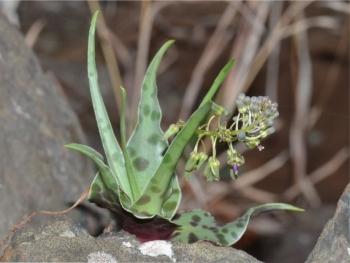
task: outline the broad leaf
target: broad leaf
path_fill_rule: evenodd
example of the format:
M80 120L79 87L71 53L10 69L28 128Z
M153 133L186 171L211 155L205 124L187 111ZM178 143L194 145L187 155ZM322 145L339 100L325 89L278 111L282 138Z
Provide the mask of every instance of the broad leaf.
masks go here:
M161 211L164 200L164 194L168 191L173 176L175 176L174 172L176 165L186 146L197 130L198 126L204 121L211 109L211 103L207 103L195 111L185 125L174 139L168 148L159 167L149 183L143 194L131 209L134 211L147 211L148 217L152 217L156 215L161 216ZM169 217L163 217L166 219L172 219ZM172 212L167 214L173 214Z
M207 117L212 107L212 100L234 63L232 60L226 64L212 84L207 94L200 105L200 106L192 115L174 139L168 148L157 170L142 195L131 209L136 216L142 218L152 217L158 215L166 219L170 220L175 213L178 206L169 206L165 208L173 207L172 211L168 209L167 210L166 214L162 208L165 205L164 200L164 194L168 192L175 169L178 162L186 146L194 135L197 129ZM147 211L147 213L138 214L137 212Z
M133 174L126 173L124 157L119 145L115 137L100 91L98 84L98 79L95 58L95 36L96 24L98 12L96 12L93 17L90 28L88 43L88 72L90 92L91 96L96 119L102 143L110 169L114 175L118 177L118 181L120 184L120 188L134 201L134 196L138 196L139 191L138 186L134 184L135 180L132 178Z
M162 58L169 47L172 45L173 41L168 41L162 46L153 59L148 68L143 81L138 109L138 118L136 126L127 144L127 150L130 156L138 186L142 193L144 188L146 187L159 165L162 159L162 154L168 144L164 137L164 134L160 126L162 113L157 96L157 92L156 77L158 68Z
M270 203L251 208L244 214L236 220L232 222L222 226L217 225L214 218L207 212L200 210L195 210L191 212L184 213L178 218L172 221L180 227L173 233L173 240L188 243L193 243L199 240L203 240L210 241L223 246L230 246L237 242L243 235L246 230L251 217L259 213L274 210L287 210L300 212L304 210L291 205L282 203Z

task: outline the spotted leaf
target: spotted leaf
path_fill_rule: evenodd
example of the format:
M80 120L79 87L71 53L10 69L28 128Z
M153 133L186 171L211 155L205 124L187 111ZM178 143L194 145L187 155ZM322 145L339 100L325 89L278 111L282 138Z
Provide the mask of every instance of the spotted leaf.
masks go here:
M150 218L156 215L162 216L161 210L164 203L165 202L164 197L171 186L172 178L175 174L174 173L176 165L185 147L196 131L198 127L207 116L211 108L211 103L207 103L195 111L185 125L174 139L164 155L163 160L156 172L150 181L141 197L134 205L132 209L135 211L147 211ZM151 190L156 187L160 190L156 192ZM175 210L170 213L166 215L172 215L177 211ZM171 217L163 217L166 219L171 219ZM141 215L135 215L139 217Z
M168 148L162 159L160 164L152 178L143 192L143 194L133 207L134 214L137 214L137 211L146 211L149 216L141 215L135 215L142 218L145 217L152 217L157 215L170 220L177 210L178 206L173 206L173 210L165 213L163 207L164 205L170 203L165 203L164 196L169 190L171 186L174 173L177 164L186 146L194 135L197 129L203 122L211 111L213 105L212 101L219 88L228 74L234 63L231 59L224 67L214 81L199 107L191 116L182 129L177 134ZM151 190L155 188L161 189L156 193ZM171 206L167 205L168 209Z
M98 84L98 79L95 58L95 35L98 12L96 12L93 17L90 28L88 42L88 74L90 91L95 115L104 151L112 174L118 178L119 186L126 195L132 200L134 200L136 196L139 196L139 190L132 173L128 173L126 172L124 156L114 134L100 91Z
M130 157L135 175L136 182L141 191L145 188L158 167L162 159L162 154L168 144L164 137L164 134L160 126L162 113L157 96L157 86L156 81L157 71L162 58L169 47L172 45L173 41L167 41L160 49L154 57L147 70L142 84L140 100L138 108L138 117L136 126L127 144L127 151Z
M132 202L125 193L121 191L119 187L118 178L112 173L110 169L105 163L102 155L90 147L85 145L79 144L68 144L64 146L69 149L77 151L91 159L97 165L98 172L93 181L90 187L89 200L100 205L101 206L106 208L110 208L112 203L112 207L119 207L119 200L123 200L123 204L129 204Z
M184 213L178 218L172 221L174 223L178 225L178 229L173 233L173 240L188 243L193 243L200 240L210 241L222 246L230 246L237 242L243 235L246 230L251 217L259 213L274 210L286 210L299 212L304 210L291 205L282 203L270 203L248 209L247 212L233 222L221 226L217 225L214 218L207 212L200 210L195 210L191 212Z

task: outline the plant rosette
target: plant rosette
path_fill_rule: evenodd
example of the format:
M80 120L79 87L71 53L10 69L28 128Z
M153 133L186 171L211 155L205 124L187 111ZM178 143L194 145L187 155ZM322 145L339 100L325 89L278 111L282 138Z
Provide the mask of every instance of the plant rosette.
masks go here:
M204 240L223 246L231 246L242 237L252 216L264 212L276 210L302 211L302 209L283 203L268 203L251 208L235 221L219 226L207 211L197 210L177 214L181 198L181 190L175 168L185 149L195 138L195 146L185 166L185 177L189 177L204 165L203 175L210 181L220 180L220 163L216 155L217 144L227 144L227 163L233 179L238 176L239 166L244 165L244 158L234 147L234 143L240 141L250 148L261 147L261 141L273 132L273 121L278 115L277 104L272 102L266 97L249 97L242 94L237 99L238 114L228 121L223 121L228 115L224 108L213 102L214 97L235 62L231 59L219 73L203 100L187 121L181 121L170 126L164 133L160 126L162 114L157 95L156 76L158 67L167 49L172 45L173 41L166 42L156 54L148 67L142 85L136 125L130 137L126 138L125 108L126 92L121 86L120 129L120 145L115 136L99 89L95 58L95 34L98 11L92 17L88 40L88 74L91 99L104 151L105 157L88 146L79 144L69 144L65 147L82 153L94 162L98 171L91 185L88 200L109 210L120 220L124 229L138 236L141 240L168 239L189 243ZM212 150L210 156L199 148L202 141L208 139L212 142Z

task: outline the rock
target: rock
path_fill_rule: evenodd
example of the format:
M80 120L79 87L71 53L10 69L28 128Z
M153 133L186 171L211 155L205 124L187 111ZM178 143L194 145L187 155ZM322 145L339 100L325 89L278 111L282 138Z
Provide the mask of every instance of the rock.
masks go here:
M0 257L0 261L17 261L47 262L51 261L66 262L87 262L175 262L220 262L251 263L260 262L242 251L237 250L233 248L227 248L214 246L206 242L201 242L189 245L178 243L171 243L167 241L152 241L141 244L132 236L127 233L122 231L111 234L106 234L96 238L91 236L83 229L65 217L61 217L54 220L45 226L34 228L29 228L18 231L12 239L4 254Z
M99 136L89 90L86 64L68 61L59 61L42 57L41 56L40 60L43 67L54 73L55 76L59 82L68 98L68 102L79 119L85 135L89 141L89 145L99 151L102 149ZM98 65L99 86L106 105L111 122L113 127L118 127L119 123L118 109L117 109L115 96L110 84L107 68L102 65Z
M337 204L337 208L333 217L326 225L319 238L306 263L316 263L320 262L325 263L341 263L350 262L350 185L349 183Z
M281 232L276 232L276 234L270 234L258 239L254 246L254 256L265 262L274 263L279 263L281 262L286 263L305 262L310 252L315 245L318 238L324 226L335 211L335 205L322 205L321 207L315 208L309 208L305 210L305 212L298 214L283 221L283 227ZM255 219L255 223L258 223L258 219Z
M0 16L0 81L1 85L0 94L0 168L0 240L4 237L9 228L15 224L25 214L38 210L58 210L66 208L69 202L74 202L89 185L93 174L90 162L78 154L70 152L63 147L67 142L84 142L84 137L77 118L70 108L63 94L51 79L43 73L32 51L27 48L22 37L14 27L9 25L5 18Z

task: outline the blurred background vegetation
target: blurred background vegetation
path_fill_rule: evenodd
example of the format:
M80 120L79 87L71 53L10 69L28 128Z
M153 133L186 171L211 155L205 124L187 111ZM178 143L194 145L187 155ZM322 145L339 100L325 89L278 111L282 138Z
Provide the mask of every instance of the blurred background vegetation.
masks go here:
M237 181L228 179L215 183L206 183L200 174L189 181L182 180L184 192L182 209L206 208L222 222L231 220L247 208L257 203L280 201L289 202L308 209L303 215L273 214L256 218L249 229L248 233L238 245L260 259L269 262L302 262L313 246L324 224L333 213L336 202L349 180L348 144L349 140L349 2L343 1L245 1L64 1L12 1L0 3L2 10L23 33L27 44L34 50L44 68L57 82L78 116L90 144L96 148L100 146L87 86L86 61L87 32L92 11L99 8L103 11L98 29L99 37L98 63L100 74L100 81L110 115L118 132L117 98L114 91L123 83L128 93L128 118L130 123L134 123L141 82L148 62L158 48L168 39L175 39L176 43L167 54L161 66L158 79L160 101L164 114L163 122L164 128L180 119L187 119L223 65L232 57L236 59L236 65L217 97L217 101L231 111L235 110L235 99L239 93L244 92L252 96L266 95L279 104L280 117L276 126L277 132L264 141L264 151L253 150L249 151L240 145L236 146L244 153L246 162ZM178 171L181 175L184 161L179 164Z

